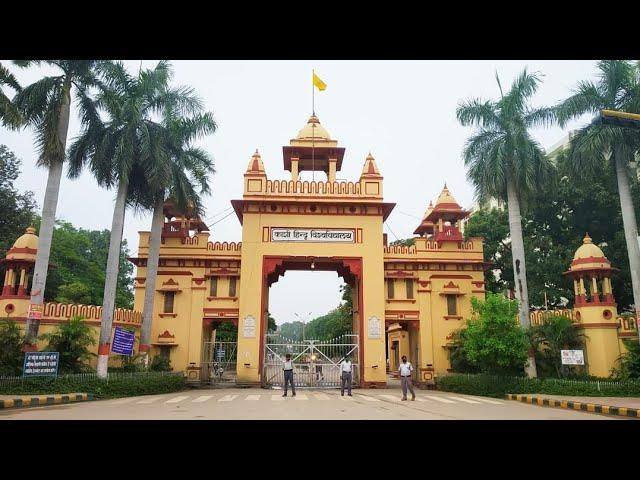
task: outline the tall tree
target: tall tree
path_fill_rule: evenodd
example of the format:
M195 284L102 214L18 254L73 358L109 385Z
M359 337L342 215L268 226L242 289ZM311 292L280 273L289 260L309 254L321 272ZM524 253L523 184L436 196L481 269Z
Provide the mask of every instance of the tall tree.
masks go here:
M90 230L74 227L70 222L58 220L54 231L51 255L51 264L54 268L49 272L45 300L66 303L80 303L98 305L102 305L105 280L105 271L104 266L107 262L110 239L110 230ZM130 253L125 239L121 247L119 273L116 294L116 307L123 308L133 308L133 294L131 288L134 267L127 259Z
M605 161L616 176L631 276L636 318L640 318L640 247L638 243L638 228L629 181L630 165L640 146L640 131L632 129L592 123L577 130L570 140L569 155L577 179L586 172L591 172ZM594 114L603 109L622 111L632 113L640 113L640 65L628 61L612 60L598 61L598 76L596 81L583 81L578 84L574 94L559 104L555 110L559 124L564 127L569 120L577 118L588 113Z
M85 91L94 83L93 70L96 62L92 60L50 60L45 63L60 70L60 75L45 77L19 91L14 99L14 103L27 124L34 128L36 135L36 145L39 156L36 166L48 168L48 176L39 231L39 242L31 291L31 304L42 305L44 301L44 295L48 271L49 260L65 152L71 107L71 98L73 89L82 101L86 101ZM28 318L26 329L25 349L34 350L39 328L39 320ZM18 66L25 67L43 63L38 61L15 61Z
M0 258L4 258L6 251L10 248L18 237L24 233L26 228L30 226L35 220L35 213L37 206L33 198L33 193L28 191L22 193L15 189L14 184L20 174L21 161L5 145L0 145L0 210L2 214L0 218Z
M169 143L166 130L155 118L162 118L166 105L163 98L170 75L169 64L163 61L152 70L142 70L135 76L128 73L122 62L103 62L98 67L101 89L92 101L82 102L84 127L69 149L69 176L75 179L87 165L101 187L117 189L112 223L109 253L107 260L97 367L98 376L103 379L107 376L110 341L119 271L119 258L126 207L146 196L139 190L146 187L155 192L170 175L170 155L167 147ZM101 114L107 116L104 121Z
M615 176L607 174L608 165L604 163L595 166L595 172L585 172L577 181L572 178L570 161L566 151L555 156L556 169L554 182L539 185L539 189L523 217L523 234L531 305L541 308L547 304L549 308L564 306L574 298L573 283L561 274L567 269L576 250L582 242L587 231L614 266L620 270L612 279L613 292L620 311L634 306L631 280ZM509 242L509 226L507 212L497 209L481 209L471 216L465 230L465 235L483 237L485 259L492 262L492 268L485 273L487 290L498 293L513 288L513 270L511 262L511 246ZM635 176L630 176L630 183L636 215L640 214L640 183Z
M192 217L203 214L201 195L210 193L209 176L215 172L212 157L204 150L193 145L194 141L205 135L214 133L217 127L211 113L202 113L202 103L190 87L168 88L161 95L161 102L165 105L162 126L166 129L168 143L166 147L169 153L168 177L160 177L155 182L155 187L139 189L150 197L140 200L140 204L150 204L153 211L145 285L145 292L140 346L141 360L144 364L148 364L148 353L150 345L156 282L159 260L162 229L164 224L164 206L167 199L171 198L179 209Z
M546 108L534 109L529 104L530 99L537 89L540 81L539 75L528 73L526 68L514 81L509 91L504 95L498 76L496 77L501 96L498 101L473 99L461 103L457 109L457 117L461 124L477 126L479 130L466 143L463 155L468 175L476 190L476 194L481 203L493 197L507 201L516 293L519 304L519 317L522 327L529 327L529 305L524 246L522 234L521 203L525 203L540 183L549 179L552 166L538 143L530 135L527 129L540 124L549 123L552 118L551 110ZM528 376L536 376L534 352L530 351L526 371Z

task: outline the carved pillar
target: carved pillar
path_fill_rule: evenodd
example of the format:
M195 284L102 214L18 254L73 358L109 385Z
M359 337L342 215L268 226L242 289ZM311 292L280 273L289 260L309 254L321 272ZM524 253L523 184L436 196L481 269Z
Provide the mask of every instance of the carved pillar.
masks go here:
M5 282L3 287L2 294L3 296L8 295L12 295L13 293L12 289L14 277L13 275L14 273L13 267L9 267L7 270L5 278Z
M336 171L337 159L331 159L330 157L329 162L328 180L331 184L332 183L336 181Z
M291 177L293 182L298 181L299 175L299 159L297 158L291 158Z
M591 278L592 282L592 293L591 298L593 303L600 303L600 302L597 283L597 278L595 275Z
M581 303L586 303L587 300L583 277L580 277L579 280L579 285L580 293Z
M17 292L17 295L21 296L25 296L26 294L26 269L22 267L20 277L20 281Z
M608 302L614 302L613 294L612 290L611 281L609 277L604 277L603 280L603 301Z

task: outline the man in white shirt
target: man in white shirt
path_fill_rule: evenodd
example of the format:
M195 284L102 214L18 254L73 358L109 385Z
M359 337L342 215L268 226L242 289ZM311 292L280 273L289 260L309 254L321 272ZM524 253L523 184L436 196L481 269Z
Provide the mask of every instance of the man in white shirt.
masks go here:
M347 355L340 365L341 377L341 396L344 396L345 383L347 384L348 392L348 396L352 396L351 390L352 388L352 363L349 355Z
M402 400L405 401L407 400L407 388L409 389L412 395L412 401L415 401L415 394L413 389L411 376L413 369L412 365L407 361L407 357L403 355L402 358L402 362L400 363L399 370L401 381L403 396Z
M294 383L293 380L293 363L291 359L291 355L286 353L286 359L283 364L284 380L284 392L283 397L287 397L287 391L288 383L291 383L292 395L294 397L296 396Z

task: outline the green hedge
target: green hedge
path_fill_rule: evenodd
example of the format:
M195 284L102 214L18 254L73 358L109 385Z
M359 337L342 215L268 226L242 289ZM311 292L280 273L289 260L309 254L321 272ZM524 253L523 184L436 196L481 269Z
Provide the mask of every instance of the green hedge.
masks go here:
M446 391L467 394L503 398L507 393L516 394L539 394L606 397L617 396L623 397L634 396L640 396L640 381L636 380L617 381L546 379L531 379L523 377L503 377L480 374L476 375L468 374L451 374L436 378L436 389Z
M64 375L56 377L35 377L31 378L11 377L0 377L0 394L7 395L19 394L34 395L76 393L88 393L93 394L95 398L111 398L176 392L186 388L186 380L182 373L150 372L142 373L110 373L107 380L99 379L95 373L86 374Z

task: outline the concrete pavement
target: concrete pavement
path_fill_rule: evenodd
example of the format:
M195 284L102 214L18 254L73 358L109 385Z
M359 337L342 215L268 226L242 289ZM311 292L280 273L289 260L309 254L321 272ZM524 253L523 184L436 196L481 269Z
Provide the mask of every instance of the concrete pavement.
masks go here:
M577 411L545 408L506 400L435 391L417 391L417 401L401 401L401 392L394 389L374 390L364 389L354 390L353 397L341 397L339 390L298 390L296 397L282 398L282 390L246 389L231 388L227 389L190 390L168 394L133 397L71 404L0 411L0 420L6 419L94 420L162 420L225 419L248 420L254 419L287 420L359 420L364 419L415 420L494 420L551 419L602 420L611 418L600 415Z

